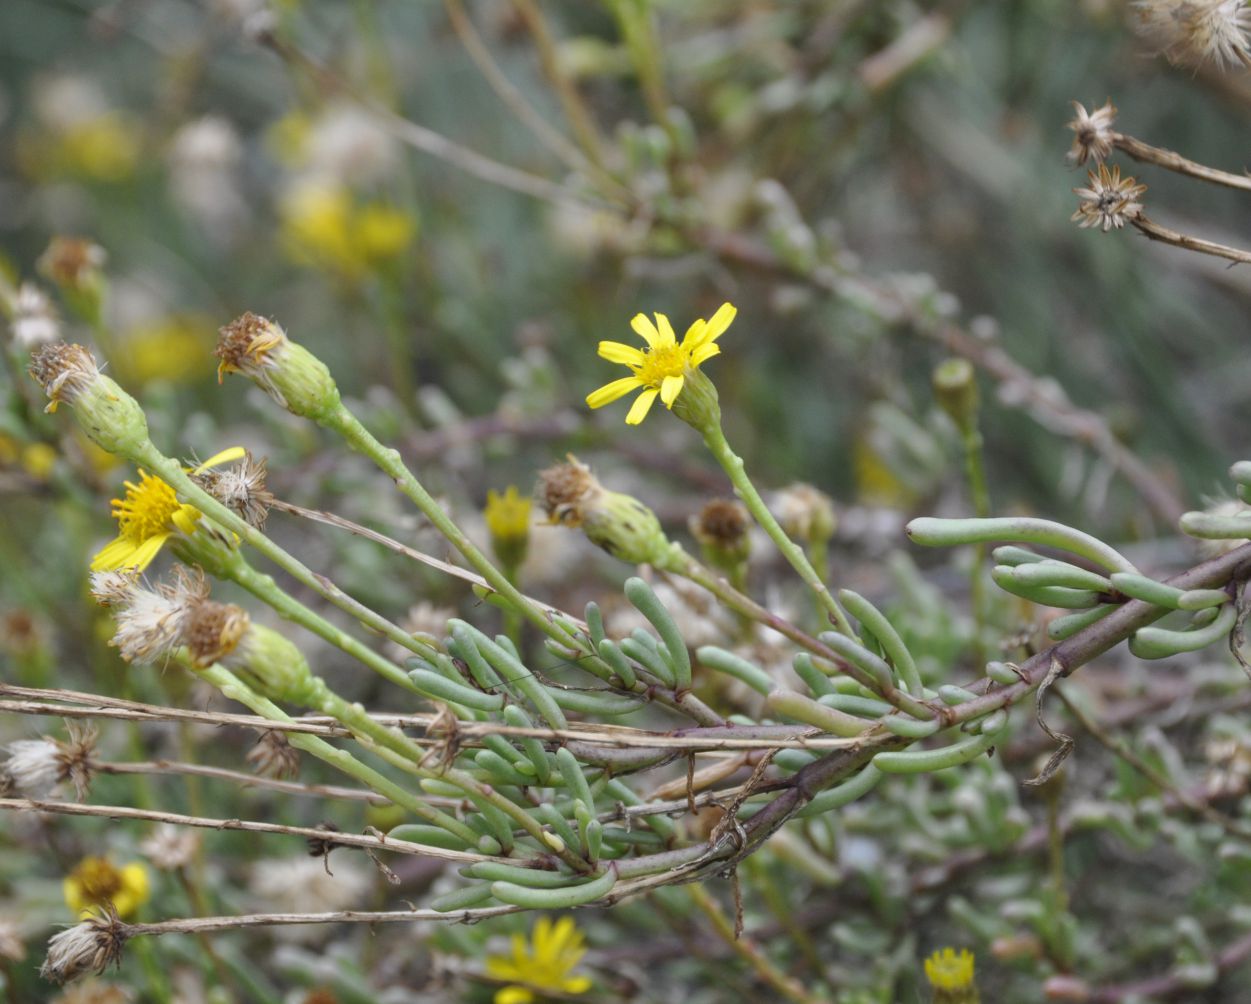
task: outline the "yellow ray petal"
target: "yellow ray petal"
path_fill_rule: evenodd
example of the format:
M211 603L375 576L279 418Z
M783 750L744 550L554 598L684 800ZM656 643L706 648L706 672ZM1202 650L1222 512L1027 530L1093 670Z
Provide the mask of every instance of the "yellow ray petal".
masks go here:
M667 316L660 313L655 313L660 339L661 346L671 346L677 344L674 330Z
M638 313L631 321L631 327L638 335L644 339L651 348L656 348L661 344L660 335L652 321L644 313Z
M132 556L122 567L133 568L143 572L152 562L172 533L162 533L146 539L136 547Z
M681 392L684 384L684 375L664 376L660 390L661 399L667 408L672 408L673 403L677 398Z
M135 549L135 545L125 536L119 536L104 547L94 556L90 567L90 571L113 571L125 566Z
M626 424L636 425L641 423L646 416L659 392L655 389L647 388L635 400L626 418Z
M720 337L735 319L737 312L737 308L727 302L721 306L707 323L704 341L711 342Z
M597 350L600 357L612 362L634 367L641 365L645 357L644 352L637 348L613 341L601 341Z
M201 473L206 470L219 465L243 458L247 454L243 446L235 446L221 451L208 459L195 468L194 473Z
M610 403L620 398L634 389L643 385L641 380L636 377L624 377L601 387L587 396L586 402L590 408L595 409Z
M714 343L708 343L701 346L692 353L691 358L691 366L698 367L703 363L721 352L720 346Z
M183 504L171 515L171 520L175 527L184 533L189 535L195 531L196 521L201 514L196 508L188 504Z
M689 351L697 347L707 340L706 329L707 331L707 322L702 319L696 319L688 328L682 340L682 347Z

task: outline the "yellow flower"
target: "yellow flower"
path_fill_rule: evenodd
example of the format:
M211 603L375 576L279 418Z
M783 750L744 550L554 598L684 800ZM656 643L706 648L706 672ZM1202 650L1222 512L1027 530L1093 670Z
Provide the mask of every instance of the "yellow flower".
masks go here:
M533 933L533 948L520 933L513 935L511 956L489 956L486 961L487 974L495 979L510 982L495 994L495 1004L528 1004L536 1000L538 993L550 991L568 995L586 994L593 982L585 975L570 975L584 954L583 937L571 917L565 916L554 924L547 916L537 921Z
M492 538L503 541L511 541L528 538L532 503L531 499L521 497L516 485L509 485L502 496L494 490L488 490L484 516L488 530Z
M958 953L952 948L948 947L935 952L925 960L924 965L926 975L932 987L940 991L968 991L974 989L974 955L967 949L963 949Z
M405 213L381 203L356 204L350 192L339 186L308 182L295 188L282 203L282 240L290 256L298 263L335 272L348 281L359 280L368 270L395 258L409 246L414 236L413 220Z
M633 376L613 381L587 396L587 404L592 408L602 407L640 387L644 390L635 400L626 418L627 424L641 424L657 395L669 409L682 391L687 375L721 351L715 342L731 324L737 312L734 306L725 302L709 320L697 319L687 330L680 344L667 317L657 312L655 324L641 312L631 320L632 329L648 343L646 350L611 341L600 341L598 354L609 361L625 365L633 371Z
M205 376L208 372L205 349L214 343L215 325L206 316L190 314L173 314L128 332L125 338L125 352L120 354L119 366L125 377L134 382L144 384L156 380L180 382Z
M67 905L81 920L92 916L111 903L120 918L125 919L133 914L149 897L150 890L147 870L141 862L133 862L118 868L104 857L89 857L82 860L63 882L63 892Z
M110 571L122 569L145 570L167 540L176 533L192 534L202 513L192 505L180 502L173 488L161 479L141 470L138 484L127 481L125 498L112 500L112 515L118 520L119 536L96 555L91 564L91 571ZM216 455L195 469L195 474L246 455L242 447L233 447Z

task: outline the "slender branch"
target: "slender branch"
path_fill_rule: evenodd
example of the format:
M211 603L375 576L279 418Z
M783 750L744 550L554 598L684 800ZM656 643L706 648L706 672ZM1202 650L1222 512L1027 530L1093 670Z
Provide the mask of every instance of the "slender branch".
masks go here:
M367 790L330 785L302 783L200 764L174 761L157 760L146 762L91 762L91 770L101 773L116 775L139 774L152 775L177 774L227 780L243 786L269 789L288 793L353 801L364 801L374 804L390 804L390 800L380 794ZM433 804L456 806L463 803L463 799L439 798L426 795L425 800Z
M1245 174L1239 175L1215 169L1188 159L1173 151L1148 144L1132 136L1114 132L1111 138L1113 145L1137 161L1156 165L1183 175L1216 184L1251 192L1251 177Z
M269 833L325 840L328 834L322 829L232 818L228 819L195 816L126 806L85 804L29 799L0 798L0 810L23 812L43 812L68 815L140 820L209 829ZM519 859L489 856L474 852L454 850L401 840L335 831L333 841L337 844L464 862L492 861L517 865Z
M1251 263L1251 252L1188 235L1160 226L1142 214L1128 221L1138 230L1151 239L1187 250L1222 258L1238 263Z

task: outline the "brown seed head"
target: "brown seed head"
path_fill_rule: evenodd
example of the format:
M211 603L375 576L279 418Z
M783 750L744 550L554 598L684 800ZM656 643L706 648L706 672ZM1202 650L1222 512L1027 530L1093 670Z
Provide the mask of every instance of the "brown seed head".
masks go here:
M1100 163L1112 152L1116 135L1114 130L1116 107L1109 101L1088 114L1083 104L1073 101L1075 116L1066 126L1075 133L1073 144L1068 156L1069 161L1077 165L1084 165L1090 159Z
M567 463L555 465L541 471L536 489L536 499L547 515L549 522L575 528L583 523L587 504L604 490L589 468L570 454Z
M60 286L73 290L81 290L94 279L107 260L107 255L103 248L84 238L72 237L55 237L38 261L37 265L42 274Z
M246 611L233 604L224 604L206 599L192 608L183 626L181 640L187 647L195 663L200 666L208 666L233 652L250 626L250 618Z
M270 507L274 501L274 495L266 489L267 464L265 457L255 461L251 453L247 452L242 460L236 464L223 468L210 468L192 475L192 479L220 502L255 528L263 528Z
M50 939L46 958L39 972L44 979L61 984L89 975L100 975L112 964L120 965L124 947L129 935L129 926L121 922L115 910L107 905L101 914L89 918L55 935Z
M33 354L28 372L41 386L50 400L47 411L53 412L62 400L72 405L79 396L100 378L100 372L89 350L81 345L59 342L44 345Z
M226 372L239 372L252 377L257 376L267 364L271 364L270 356L288 342L284 330L275 322L250 312L246 312L237 319L219 329L219 341L214 353L219 360L218 374L220 382Z
M692 532L700 543L728 550L738 548L745 539L749 524L748 512L742 504L732 499L716 499L707 503L693 519L691 525Z
M299 753L291 746L285 733L277 730L270 730L263 732L245 758L258 775L280 779L294 777L298 773L299 763Z

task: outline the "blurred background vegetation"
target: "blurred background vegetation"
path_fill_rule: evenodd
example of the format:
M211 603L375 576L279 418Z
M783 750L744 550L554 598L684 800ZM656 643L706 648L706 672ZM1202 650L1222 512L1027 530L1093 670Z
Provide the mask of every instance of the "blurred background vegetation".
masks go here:
M1250 420L1246 273L1123 233L1080 231L1069 220L1085 172L1068 164L1070 102L1116 102L1121 130L1236 172L1251 101L1247 75L1171 67L1132 34L1130 5L1112 0L709 0L483 3L203 0L5 0L0 18L0 271L55 288L38 263L54 236L84 236L107 253L100 317L60 290L65 335L94 344L113 376L145 402L156 443L171 454L204 457L238 442L267 457L278 497L327 508L443 554L380 477L235 381L217 387L215 330L247 309L273 318L325 360L381 439L396 444L464 522L473 524L489 489L531 485L537 471L573 450L612 483L644 497L678 535L700 501L728 487L689 429L670 421L627 430L619 407L588 413L584 395L615 375L594 353L599 339L626 339L634 312L664 310L679 329L729 299L740 310L712 372L732 439L762 487L807 480L833 496L843 517L835 566L888 590L884 554L901 546L903 520L919 512L967 513L958 440L929 390L932 368L948 354L934 333L949 324L983 350L1000 348L1043 381L1032 389L1096 414L1181 506L1218 493ZM31 686L108 687L123 673L84 594L89 556L113 534L107 503L131 475L46 416L11 344L0 430L0 601L3 677ZM1150 542L1172 528L1087 440L1057 425L1055 409L1022 407L1022 386L983 378L983 431L994 510L1060 518L1117 540ZM473 607L451 582L287 521L271 528L349 591L397 620L419 601ZM543 599L575 609L623 573L582 543L538 527L524 584ZM1248 212L1241 196L1144 167L1153 219L1235 245ZM566 140L549 141L491 87L464 44L483 46L497 71ZM907 945L900 958L860 1000L917 1000ZM443 137L524 175L525 192L484 179L462 151L432 157ZM968 662L967 625L946 611L931 644ZM1106 965L1109 976L1142 975L1136 960L1177 946L1164 937ZM68 836L36 870L49 884L81 850ZM1036 973L1026 967L1019 983L988 1000L1037 1000ZM27 858L6 855L0 879L16 889ZM689 1000L723 998L677 970ZM151 696L172 682L131 681L129 694ZM859 951L904 944L865 933ZM901 801L879 824L924 810ZM1166 542L1149 552L1165 565L1180 558ZM964 584L936 572L957 604ZM368 683L338 681L367 699Z

